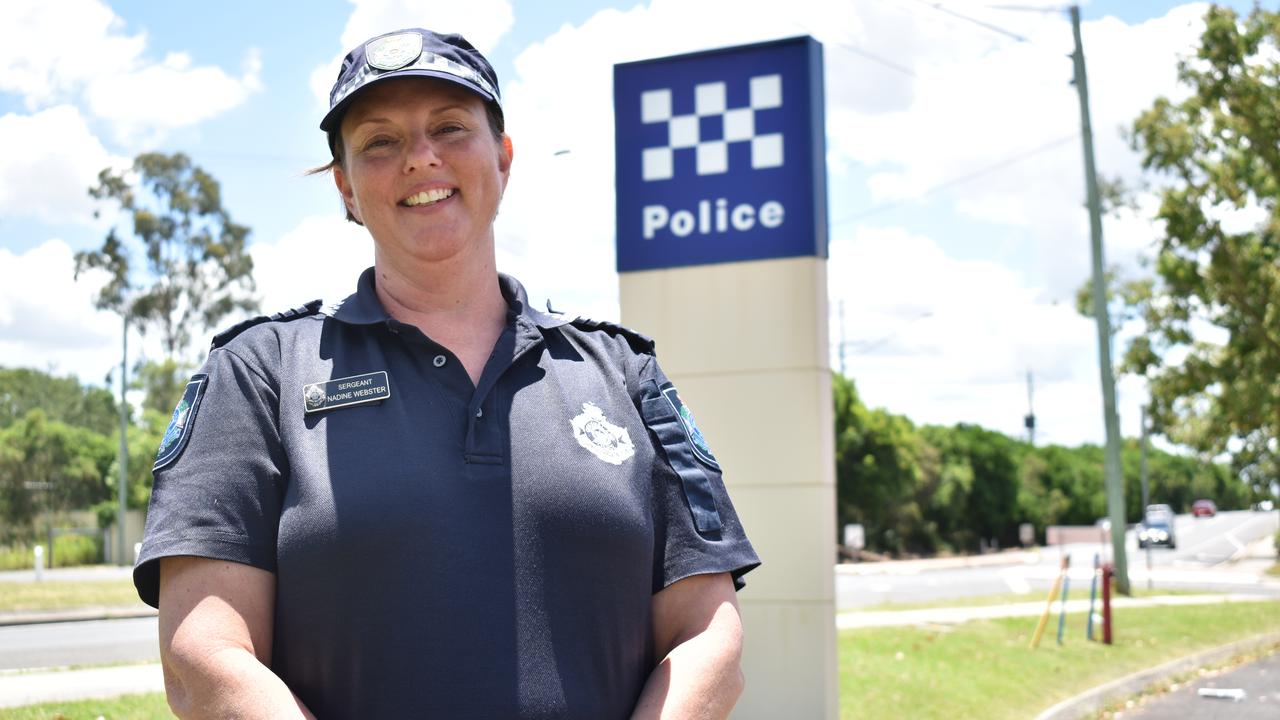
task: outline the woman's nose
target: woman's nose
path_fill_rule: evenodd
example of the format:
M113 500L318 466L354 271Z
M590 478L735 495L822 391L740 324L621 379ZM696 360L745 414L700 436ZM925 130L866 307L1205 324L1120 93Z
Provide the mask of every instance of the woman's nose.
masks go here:
M423 169L440 165L440 159L430 138L423 135L412 139L409 143L405 160L404 172L409 173Z

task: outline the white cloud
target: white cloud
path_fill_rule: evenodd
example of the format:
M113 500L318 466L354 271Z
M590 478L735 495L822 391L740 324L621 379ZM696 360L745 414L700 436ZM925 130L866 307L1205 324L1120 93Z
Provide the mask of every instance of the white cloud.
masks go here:
M1078 101L1071 85L1071 28L1063 13L1001 13L974 3L956 6L976 19L1008 27L1028 39L1022 43L921 4L798 2L788 3L656 0L627 11L603 10L579 27L568 26L522 52L515 60L516 75L507 85L505 107L518 152L511 188L499 226L502 249L528 267L559 268L591 285L581 296L613 299L613 168L612 65L620 62L810 32L824 44L829 154L835 184L850 167L874 169L869 185L877 201L912 201L925 190L1021 156L1028 158L949 188L934 207L950 205L981 222L1020 228L1045 293L1068 302L1089 271L1088 228L1083 199ZM1192 5L1132 28L1112 18L1084 24L1084 39L1090 64L1096 151L1101 171L1133 180L1138 160L1116 133L1158 94L1175 94L1175 55L1193 46L1204 7ZM1109 262L1129 262L1154 234L1122 221L1123 240L1108 238ZM837 223L857 211L835 194L829 217ZM556 217L553 230L545 226L548 210ZM569 259L553 248L573 247Z
M344 220L336 211L333 215L305 218L292 230L286 233L273 243L259 242L251 246L250 252L254 262L254 275L263 314L270 314L292 308L318 298L328 302L340 300L354 291L359 274L373 262L372 242L364 228Z
M934 15L922 6L916 6L927 51L914 61L914 102L898 111L887 113L855 103L833 105L827 122L832 156L837 167L864 166L876 170L868 183L876 203L918 199L927 191L957 181L940 195L961 213L986 222L1025 229L1050 292L1066 298L1089 272L1088 224L1085 212L1078 97L1072 84L1070 23L1061 15L1030 15L1030 20L990 11L974 16L1014 28L1028 40L1021 43L989 34L990 50L980 53L949 38L981 35L980 29L968 25L941 35L927 28ZM1176 58L1195 47L1205 5L1188 5L1171 10L1166 16L1131 27L1112 17L1083 24L1082 33L1089 73L1091 120L1098 171L1134 182L1139 175L1138 159L1118 133L1159 95L1178 97L1184 93L1176 86ZM1134 247L1125 247L1107 261L1132 261ZM837 223L850 212L836 204L831 215ZM828 71L828 93L835 78L846 74Z
M146 39L145 34L126 35L123 21L100 0L69 0L53 3L36 0L10 0L0 5L0 90L20 94L29 110L82 100L88 112L112 123L122 139L140 132L153 133L200 122L239 104L260 87L260 64L254 51L247 55L243 74L238 79L213 66L194 66L189 56L176 52L157 62L145 57Z
M246 57L243 75L238 78L227 75L223 70L209 66L193 67L190 56L184 53L170 53L161 62L141 67L133 71L98 78L85 89L85 100L91 113L114 124L120 137L130 137L145 131L158 132L197 124L243 103L251 93L260 89L261 61L256 51L250 51Z
M310 86L321 107L327 107L329 92L338 74L343 57L350 49L374 36L400 29L422 27L441 33L459 32L482 53L488 55L514 24L514 14L510 0L474 0L464 3L440 3L433 0L349 0L355 6L340 37L340 48L332 60L311 73Z
M1026 373L1034 374L1039 440L1067 444L1102 441L1102 415L1095 325L1068 304L1050 302L1018 272L991 261L961 261L948 257L933 240L894 228L860 227L851 239L833 243L829 268L832 323L833 366L839 368L838 303L844 302L847 340L844 362L848 376L855 378L864 403L909 416L915 423L976 423L1015 436L1022 435L1022 419L1028 408ZM1121 398L1126 430L1135 431L1140 388L1131 383Z
M55 238L19 255L0 248L0 367L28 367L78 375L84 382L98 382L119 362L121 321L117 315L93 308L94 297L105 281L105 273L84 273L78 281L74 277L74 255L66 243Z
M113 313L95 309L93 300L107 278L102 271L85 272L76 280L73 250L63 241L54 238L20 255L0 247L0 367L28 367L77 375L85 382L98 383L120 363L120 318ZM269 314L295 307L313 299L338 300L352 293L361 270L372 264L371 242L365 230L336 216L306 218L274 243L258 242L251 247L262 312ZM129 340L131 363L141 356L160 357L159 337L141 338L133 331ZM202 357L207 338L195 338L196 358ZM227 318L221 325L230 326L241 318Z
M0 215L34 217L49 223L90 222L94 206L87 189L96 184L98 172L107 167L126 167L129 160L109 153L91 132L77 109L68 105L61 105L30 115L7 114L0 117Z

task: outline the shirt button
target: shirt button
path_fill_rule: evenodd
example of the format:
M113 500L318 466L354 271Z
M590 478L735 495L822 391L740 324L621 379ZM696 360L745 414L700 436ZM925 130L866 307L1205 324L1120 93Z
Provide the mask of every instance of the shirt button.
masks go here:
M447 361L445 355L436 355L433 360L433 365L437 368L443 367Z
M482 408L478 408L475 415L476 418L482 418L483 414L483 412Z

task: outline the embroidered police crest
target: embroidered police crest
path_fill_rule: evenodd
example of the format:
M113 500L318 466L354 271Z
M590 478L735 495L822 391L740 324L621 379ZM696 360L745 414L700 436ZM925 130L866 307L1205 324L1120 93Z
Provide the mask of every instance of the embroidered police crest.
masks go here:
M153 471L158 470L175 460L182 451L190 437L190 433L207 380L207 374L195 374L187 385L183 396L176 406L157 453Z
M675 412L689 440L691 449L696 457L705 464L717 470L721 469L718 462L712 453L703 435L697 425L690 410L682 401L676 388L670 384L666 384L662 389L662 394L668 401Z
M572 419L571 424L575 437L580 445L602 460L615 465L620 465L626 460L634 455L635 448L627 430L607 422L602 410L589 401L582 404L583 412Z

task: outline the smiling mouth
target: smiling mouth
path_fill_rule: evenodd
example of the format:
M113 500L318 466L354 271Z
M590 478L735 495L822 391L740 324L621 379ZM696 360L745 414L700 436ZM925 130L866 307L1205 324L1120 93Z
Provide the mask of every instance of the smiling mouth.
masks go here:
M412 207L432 204L451 197L455 191L451 188L437 188L412 195L399 202L403 206Z

